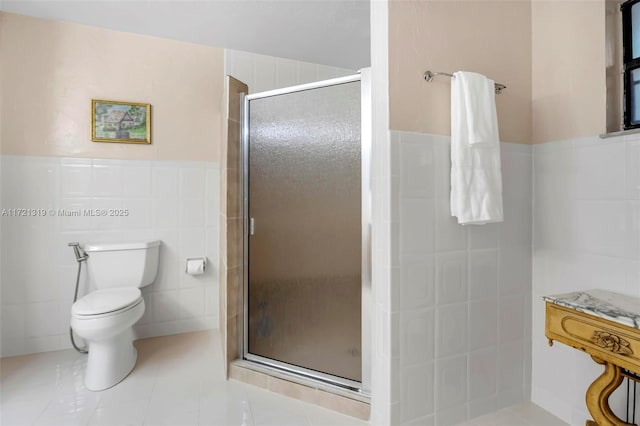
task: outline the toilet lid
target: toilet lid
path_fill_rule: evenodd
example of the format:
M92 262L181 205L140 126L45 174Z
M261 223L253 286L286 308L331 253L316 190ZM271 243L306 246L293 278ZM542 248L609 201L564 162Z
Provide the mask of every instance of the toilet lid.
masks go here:
M127 287L125 288L115 288L98 290L90 293L74 303L72 307L72 314L79 315L97 315L116 311L131 305L141 297L141 293L139 289L135 287Z

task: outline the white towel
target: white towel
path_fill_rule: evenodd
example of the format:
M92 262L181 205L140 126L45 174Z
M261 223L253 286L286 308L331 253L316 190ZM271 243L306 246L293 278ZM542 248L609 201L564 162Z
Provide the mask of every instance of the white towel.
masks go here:
M456 72L452 80L451 97L451 123L452 127L451 154L451 213L458 218L458 224L481 224L503 221L502 180L501 176L500 149L495 100L494 82L479 74L467 72Z

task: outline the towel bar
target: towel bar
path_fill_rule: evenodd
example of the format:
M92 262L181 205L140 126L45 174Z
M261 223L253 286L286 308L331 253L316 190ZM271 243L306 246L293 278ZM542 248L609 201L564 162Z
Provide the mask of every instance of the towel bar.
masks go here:
M451 78L456 78L453 74L441 72L435 72L428 70L424 73L423 77L425 81L430 82L437 76L447 76ZM495 93L497 94L501 94L502 90L506 89L505 85L499 83L495 83Z

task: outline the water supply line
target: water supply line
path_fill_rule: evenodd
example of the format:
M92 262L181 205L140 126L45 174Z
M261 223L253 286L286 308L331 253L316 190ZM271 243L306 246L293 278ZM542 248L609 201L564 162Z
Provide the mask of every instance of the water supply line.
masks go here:
M80 246L79 242L72 242L67 245L73 248L74 252L78 265L77 275L74 295L73 302L74 303L77 301L79 285L80 278L81 274L82 262L87 260L88 256ZM87 354L88 352L87 348L80 348L76 343L74 337L73 330L70 326L69 330L70 334L70 338L72 345L76 351L83 354Z

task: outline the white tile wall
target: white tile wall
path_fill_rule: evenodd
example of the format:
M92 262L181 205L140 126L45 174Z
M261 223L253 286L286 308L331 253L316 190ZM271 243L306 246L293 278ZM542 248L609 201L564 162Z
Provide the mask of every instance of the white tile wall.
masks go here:
M449 205L449 137L394 131L391 135L391 204L391 260L400 273L391 275L392 318L400 316L399 327L392 327L391 341L399 341L399 350L393 353L391 379L398 382L399 395L393 396L392 424L453 424L528 399L530 384L530 310L524 308L530 303L531 281L531 251L532 147L502 143L505 223L462 227L450 216ZM392 333L400 333L396 340Z
M640 196L640 140L637 134L624 137L601 139L597 136L543 144L534 147L534 230L532 310L533 366L532 400L568 423L582 425L588 416L583 396L591 381L601 372L601 368L586 355L557 343L550 348L544 335L544 304L540 298L544 295L593 288L600 288L640 297L639 261L640 219L637 200ZM624 416L622 405L624 392L618 391L611 398L612 407L619 416Z
M345 69L275 57L268 56L242 51L225 49L225 73L243 82L248 85L250 93L254 93L339 77L355 74L354 70Z
M2 314L1 355L5 356L66 348L70 347L68 331L77 266L73 253L67 242L109 242L157 239L163 240L158 277L152 285L143 289L146 306L146 313L135 328L139 336L144 337L213 328L218 327L218 253L219 165L212 162L184 162L83 159L3 155L1 159L1 208L68 209L125 208L131 213L125 217L92 217L88 216L2 217L1 310ZM185 258L207 256L210 265L205 275L195 277L184 274ZM92 288L89 279L83 274L80 291L81 295Z

